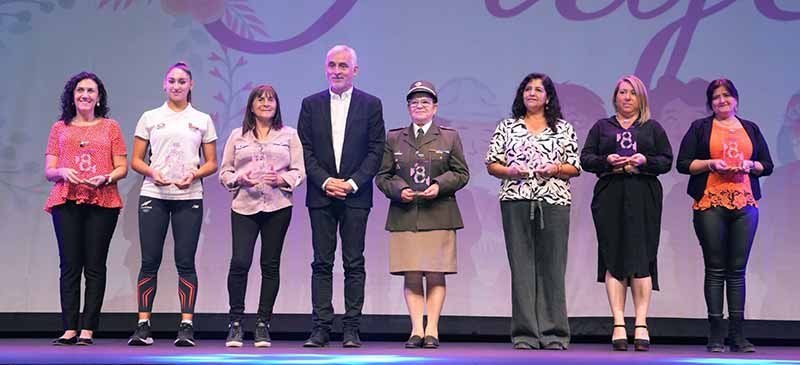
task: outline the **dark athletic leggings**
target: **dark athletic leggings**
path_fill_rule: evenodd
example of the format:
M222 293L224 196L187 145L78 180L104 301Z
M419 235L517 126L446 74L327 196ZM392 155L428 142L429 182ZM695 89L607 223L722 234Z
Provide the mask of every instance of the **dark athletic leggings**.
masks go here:
M139 229L141 248L142 265L138 277L137 290L138 312L151 312L157 286L157 273L161 263L164 245L168 226L171 221L174 241L174 252L175 262L178 273L178 293L180 301L181 313L193 314L197 295L197 277L195 267L195 257L203 216L203 203L201 199L189 200L167 200L141 196L139 200Z

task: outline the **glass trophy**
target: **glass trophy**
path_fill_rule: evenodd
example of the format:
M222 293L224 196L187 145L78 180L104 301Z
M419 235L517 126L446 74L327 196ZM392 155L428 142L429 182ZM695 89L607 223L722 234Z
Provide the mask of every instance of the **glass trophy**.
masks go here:
M178 142L173 142L170 146L166 158L166 165L161 171L162 177L169 182L177 182L185 178L189 171L186 165L182 151L181 144Z
M741 167L744 160L744 155L739 149L738 140L734 134L730 134L723 140L723 159L729 168Z
M535 170L539 168L543 165L543 158L541 154L538 150L535 145L527 143L521 143L509 148L507 152L507 156L508 166L511 167L515 166L524 168L529 172L529 178L533 176Z
M75 169L78 173L78 178L86 180L97 175L97 166L94 159L94 150L82 148L79 152L79 154L75 156L74 161L75 165Z
M731 130L723 140L723 154L722 158L728 167L729 168L741 168L744 160L744 153L740 151L738 144L739 140L736 138L735 131ZM736 181L740 180L744 177L739 174L731 174L728 179Z
M628 157L632 156L637 153L637 143L634 136L632 132L627 130L616 134L616 152L619 156Z
M422 153L417 151L414 163L409 169L410 183L411 189L416 192L423 192L430 186L431 176L430 178L431 160Z
M259 149L258 153L253 154L251 158L253 164L253 168L250 173L250 176L252 179L261 181L266 175L270 170L274 170L268 160L266 152L264 151L263 147Z

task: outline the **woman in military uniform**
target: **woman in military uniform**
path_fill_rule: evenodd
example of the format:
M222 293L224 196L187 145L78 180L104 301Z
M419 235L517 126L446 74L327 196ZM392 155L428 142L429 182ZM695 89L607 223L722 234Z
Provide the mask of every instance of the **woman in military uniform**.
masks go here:
M436 124L433 120L437 110L437 94L434 86L428 81L417 81L411 85L407 94L408 110L413 123L407 127L389 130L381 167L376 178L376 185L391 201L385 230L390 231L390 274L404 275L404 294L412 324L411 336L405 344L406 348L435 348L439 347L438 332L438 321L446 294L445 275L456 273L456 230L464 227L454 193L468 184L469 175L460 138L456 130ZM423 327L423 315L426 305L428 316L427 325Z

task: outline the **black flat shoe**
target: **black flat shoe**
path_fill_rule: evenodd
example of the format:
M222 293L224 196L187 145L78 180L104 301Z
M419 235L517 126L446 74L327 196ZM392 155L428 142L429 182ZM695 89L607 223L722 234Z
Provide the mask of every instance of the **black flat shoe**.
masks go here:
M627 351L628 347L627 337L619 339L612 339L612 350L615 351ZM615 328L619 327L623 328L627 327L623 324L616 324L612 326Z
M423 344L423 338L417 335L413 335L406 341L404 346L409 349L418 348L422 348Z
M81 346L86 346L93 345L94 343L92 338L78 338L77 341L76 345Z
M428 349L435 349L439 347L439 342L438 338L431 336L425 336L424 338L422 347Z
M648 339L636 339L635 337L634 342L634 347L635 351L637 351L644 352L649 351L650 345L650 340ZM642 328L646 329L649 328L645 325L636 325L635 328Z
M70 338L66 338L60 337L52 341L51 344L55 346L69 346L74 345L78 343L78 337L77 335Z

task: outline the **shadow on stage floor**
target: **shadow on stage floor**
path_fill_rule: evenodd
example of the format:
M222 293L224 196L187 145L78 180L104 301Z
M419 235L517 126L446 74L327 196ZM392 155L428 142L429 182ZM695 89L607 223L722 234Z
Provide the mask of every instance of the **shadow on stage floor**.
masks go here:
M157 340L152 347L127 347L124 339L98 339L94 346L83 347L73 346L61 347L51 346L47 339L2 339L0 343L0 363L5 364L439 364L443 365L458 364L673 364L800 365L800 348L761 346L755 354L726 353L713 355L706 352L703 346L653 344L650 352L612 352L608 344L571 344L569 351L523 350L513 350L508 343L445 343L437 350L418 349L406 350L397 342L365 342L361 349L343 349L338 342L324 349L303 349L300 341L276 341L271 348L254 348L249 341L243 348L231 349L224 347L224 340L206 340L198 342L199 346L192 348L175 348L170 340Z

